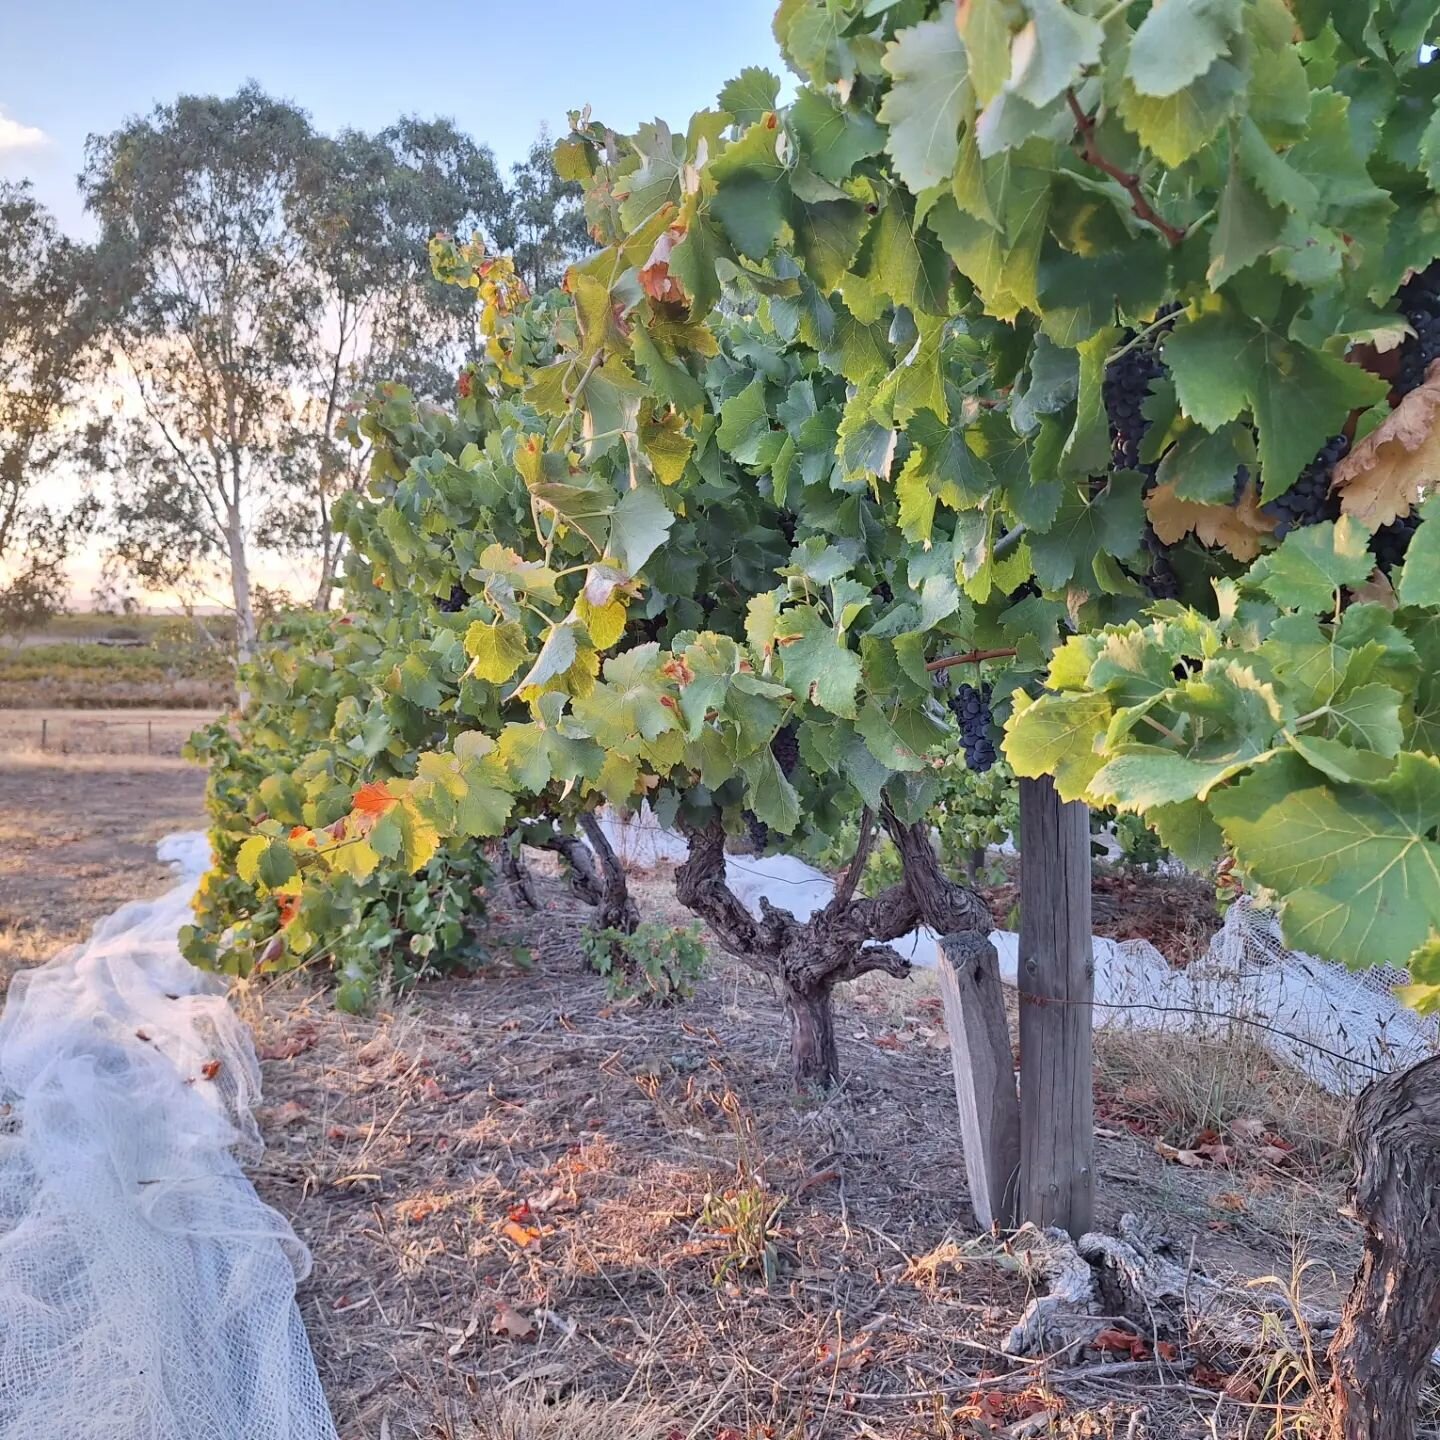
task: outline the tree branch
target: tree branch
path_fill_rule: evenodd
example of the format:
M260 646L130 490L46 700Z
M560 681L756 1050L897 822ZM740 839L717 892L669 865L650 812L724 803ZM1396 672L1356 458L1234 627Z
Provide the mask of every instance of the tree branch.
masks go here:
M1066 92L1068 104L1074 117L1081 140L1080 154L1085 161L1117 182L1129 194L1134 215L1160 232L1171 246L1177 246L1185 238L1186 230L1170 224L1156 211L1142 190L1139 176L1123 169L1106 158L1098 149L1095 139L1096 123L1094 117L1087 115L1072 89Z

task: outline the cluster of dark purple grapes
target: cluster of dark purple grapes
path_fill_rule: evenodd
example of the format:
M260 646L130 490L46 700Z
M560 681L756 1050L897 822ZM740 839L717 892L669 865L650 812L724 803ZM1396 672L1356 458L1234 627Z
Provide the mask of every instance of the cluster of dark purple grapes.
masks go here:
M780 730L771 742L771 751L786 779L792 779L801 759L798 729L794 724L789 724Z
M1163 329L1127 351L1107 367L1102 389L1109 425L1113 469L1140 472L1145 478L1145 490L1152 488L1158 466L1141 462L1140 450L1151 423L1142 411L1153 384L1168 372L1157 345ZM1150 561L1150 569L1139 580L1154 599L1178 599L1179 580L1166 555L1165 548L1147 522L1143 539ZM1179 312L1179 305L1164 306L1156 317L1162 320ZM1135 340L1133 330L1124 337L1126 345Z
M1348 454L1351 441L1342 434L1331 438L1305 469L1290 490L1262 507L1263 513L1277 520L1275 535L1280 539L1295 529L1338 518L1340 512L1338 496L1332 493L1332 474L1336 464Z
M993 766L998 756L990 735L993 719L991 701L992 690L990 685L984 684L978 687L965 683L951 693L948 704L961 726L963 750L967 767L974 773L987 773Z
M458 613L468 606L470 597L463 585L457 582L453 587L448 598L440 601L438 609L443 613Z
M1140 449L1151 422L1143 415L1143 407L1150 393L1151 385L1166 373L1166 368L1154 345L1140 345L1128 351L1107 367L1102 392L1109 422L1113 467L1118 470L1131 470L1152 475L1154 467L1146 467L1140 460Z
M1387 575L1404 562L1411 541L1420 523L1418 515L1410 514L1378 529L1370 539L1369 547L1380 569Z
M1401 348L1395 389L1402 396L1408 394L1421 384L1431 363L1440 356L1440 260L1410 278L1397 295L1397 306L1415 333L1405 339Z
M1150 559L1150 567L1147 573L1141 577L1141 583L1153 600L1179 600L1181 591L1179 578L1169 558L1168 549L1155 533L1152 527L1147 523L1142 539L1144 547Z

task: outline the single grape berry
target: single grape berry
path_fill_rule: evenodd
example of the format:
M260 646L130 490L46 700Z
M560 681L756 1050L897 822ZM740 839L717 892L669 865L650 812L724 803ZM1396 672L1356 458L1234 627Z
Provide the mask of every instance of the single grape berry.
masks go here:
M974 773L987 773L994 765L997 755L991 736L993 718L991 704L991 686L987 684L977 687L967 683L959 686L949 697L949 706L961 726L961 741L967 767Z
M1338 497L1331 491L1334 466L1349 452L1350 440L1342 434L1331 438L1306 468L1288 491L1262 506L1262 513L1277 520L1275 536L1282 538L1293 530L1325 521L1337 519L1340 513Z
M771 742L772 753L785 777L792 778L800 762L800 744L798 736L798 728L792 723L781 729Z

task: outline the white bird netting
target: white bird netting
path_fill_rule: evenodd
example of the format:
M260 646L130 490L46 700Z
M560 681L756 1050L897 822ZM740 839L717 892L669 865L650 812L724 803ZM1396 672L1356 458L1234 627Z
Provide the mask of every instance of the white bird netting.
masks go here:
M1440 1024L1405 1007L1392 992L1409 979L1402 969L1388 968L1357 972L1286 948L1272 915L1244 897L1230 907L1204 958L1183 970L1172 967L1158 949L1146 942L1094 938L1096 1025L1186 1032L1224 1038L1242 1027L1281 1061L1333 1094L1354 1095L1378 1074L1412 1065L1440 1048ZM804 919L828 902L835 889L828 876L792 856L729 856L727 883L758 918L761 896ZM686 858L684 838L661 828L647 810L627 820L606 816L608 836L621 857L638 866ZM937 936L923 929L892 944L920 968L935 968ZM992 931L1003 981L1014 988L1018 975L1018 935L1011 931Z
M260 1094L260 1073L248 1031L228 1006L224 982L185 963L176 945L196 885L210 858L203 835L180 835L161 843L160 857L177 865L182 882L159 900L126 905L100 923L88 942L14 978L0 1023L0 1440L336 1440L295 1299L295 1285L308 1273L309 1257L283 1217L261 1202L239 1164L258 1155L261 1141L250 1110Z

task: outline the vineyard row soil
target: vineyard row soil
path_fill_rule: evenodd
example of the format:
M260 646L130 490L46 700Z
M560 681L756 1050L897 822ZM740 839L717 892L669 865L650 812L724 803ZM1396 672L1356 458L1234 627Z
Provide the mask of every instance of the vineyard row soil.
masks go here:
M779 996L715 947L695 998L674 1009L607 1003L601 981L583 971L578 938L585 915L537 856L538 913L495 895L489 972L429 986L366 1017L342 1016L304 976L240 986L234 995L264 1058L266 1155L254 1177L262 1195L288 1216L316 1259L300 1302L342 1437L508 1440L658 1440L884 1436L888 1440L990 1433L1176 1437L1264 1433L1245 1374L1222 1386L1237 1357L1180 1349L1179 1365L1116 1364L1114 1354L1080 1353L1019 1367L999 1354L1034 1285L1004 1242L976 1234L964 1184L940 997L929 974L843 987L836 1006L846 1086L824 1105L797 1106L790 1089ZM1335 1216L1346 1172L1338 1141L1342 1110L1245 1045L1102 1033L1097 1074L1100 1224L1130 1210L1159 1220L1194 1263L1234 1282L1303 1268L1307 1301L1337 1305L1359 1252L1358 1235ZM166 830L201 826L203 776L172 755L41 755L1 739L0 984L124 900L163 888L152 844ZM1154 931L1154 882L1109 879L1097 898L1106 929ZM665 874L634 879L643 917L685 923ZM1162 1157L1208 1145L1222 1156L1191 1165Z

